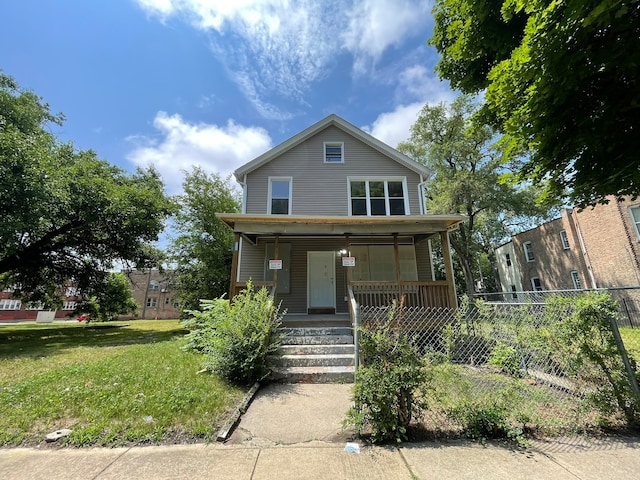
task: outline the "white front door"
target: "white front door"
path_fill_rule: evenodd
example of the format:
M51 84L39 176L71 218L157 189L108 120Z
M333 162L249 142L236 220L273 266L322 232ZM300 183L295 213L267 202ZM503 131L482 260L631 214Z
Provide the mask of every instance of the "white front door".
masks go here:
M308 305L309 309L329 308L335 308L335 255L333 251L310 251L307 256L308 258Z

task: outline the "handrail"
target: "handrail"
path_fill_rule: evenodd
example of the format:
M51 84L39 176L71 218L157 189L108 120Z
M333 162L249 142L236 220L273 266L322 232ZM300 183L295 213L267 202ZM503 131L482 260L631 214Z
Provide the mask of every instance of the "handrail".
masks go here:
M354 380L355 380L360 362L359 349L359 338L360 316L359 305L355 298L355 296L351 285L348 286L349 306L349 312L352 324L353 332L355 356L354 361L355 369L354 376Z

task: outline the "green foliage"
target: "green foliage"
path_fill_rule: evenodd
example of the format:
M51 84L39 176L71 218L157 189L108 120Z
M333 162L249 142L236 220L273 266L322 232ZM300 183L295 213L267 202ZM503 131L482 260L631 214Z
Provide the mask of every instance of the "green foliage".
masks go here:
M154 169L140 170L130 174L98 158L95 152L77 150L72 144L59 141L51 132L51 124L61 125L63 116L50 114L48 105L33 93L21 90L13 79L0 73L0 219L0 279L4 285L16 286L15 294L29 300L55 304L59 288L72 278L81 291L102 285L116 260L127 265L141 265L159 255L149 244L156 241L173 206L164 193L164 185Z
M233 241L233 232L214 214L219 213L233 213L239 211L239 203L236 192L228 179L224 180L217 174L209 175L197 166L186 174L183 184L184 193L176 198L180 208L174 219L174 229L177 233L170 246L171 259L175 266L175 287L183 309L199 309L201 299L220 297L227 293L230 283L230 277Z
M467 93L486 91L482 117L509 135L509 148L532 150L533 154L516 178L548 182L548 197L568 196L573 203L583 207L606 199L607 195L639 195L640 173L637 151L640 147L640 134L633 126L640 115L640 95L638 69L640 54L637 44L640 37L640 8L635 0L539 1L511 0L494 0L483 2L468 0L437 0L433 9L435 20L434 35L430 41L442 56L436 69L441 77L450 80L452 87Z
M522 376L522 372L520 368L520 356L514 347L506 345L503 343L498 343L489 356L488 363L498 368L505 373L517 378Z
M354 425L357 431L361 432L366 428L370 428L372 441L376 443L390 441L401 442L408 439L408 428L413 418L419 418L426 407L422 394L427 377L424 363L416 349L403 334L393 329L389 320L385 325L374 328L361 328L360 333L360 350L362 362L358 370L353 391L354 407L348 411L345 424Z
M89 313L91 320L106 321L114 320L119 315L132 314L136 312L138 307L133 297L130 282L126 275L119 273L109 273L102 285L87 290L84 295L89 298L78 305L74 313Z
M451 245L464 276L467 294L474 295L477 276L489 277L485 283L494 284L491 264L495 262L494 246L510 236L517 229L549 216L549 205L543 205L536 201L541 191L530 186L516 186L505 180L504 174L508 169L519 170L521 162L515 153L506 149L504 142L497 141L496 131L473 120L479 108L471 96L462 95L449 105L425 105L411 131L411 139L399 145L398 149L429 168L432 174L425 182L425 190L427 194L427 210L434 214L461 213L469 218L450 234Z
M235 296L231 303L222 299L203 302L201 311L189 311L193 318L185 321L185 326L193 330L189 337L189 345L207 355L207 365L212 371L233 382L241 384L250 384L264 379L269 373L268 356L277 352L281 339L277 331L281 323L282 316L264 287L255 292L249 281L247 288Z

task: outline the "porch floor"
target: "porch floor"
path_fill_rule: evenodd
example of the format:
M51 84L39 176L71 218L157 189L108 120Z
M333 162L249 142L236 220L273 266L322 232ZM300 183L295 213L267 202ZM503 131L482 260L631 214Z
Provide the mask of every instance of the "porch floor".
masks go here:
M285 314L282 321L283 327L293 327L297 328L314 327L351 327L350 319L348 314Z

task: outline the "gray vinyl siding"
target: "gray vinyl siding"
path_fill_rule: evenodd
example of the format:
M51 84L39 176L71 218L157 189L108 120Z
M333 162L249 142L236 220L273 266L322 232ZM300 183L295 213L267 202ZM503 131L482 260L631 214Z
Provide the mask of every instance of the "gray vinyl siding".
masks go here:
M420 176L415 172L348 134L336 127L331 126L252 172L247 175L246 194L246 214L265 214L268 210L268 191L269 177L292 177L292 215L321 215L334 216L348 215L348 177L406 177L407 195L409 199L409 213L413 215L420 214L418 187ZM344 163L324 164L324 142L344 142Z
M282 302L282 310L286 309L288 313L307 313L307 251L331 251L335 253L336 311L340 313L348 313L347 303L344 299L347 294L346 285L346 267L342 267L339 250L346 248L346 240L341 237L315 238L290 238L284 237L279 241L291 244L290 294L277 294L278 300ZM239 280L244 283L250 278L256 281L264 281L264 260L265 244L274 242L273 238L259 239L258 245L253 246L246 242L242 244ZM418 269L418 279L423 280L431 280L431 269L427 243L425 240L416 246L416 258ZM388 244L393 244L393 237L378 237L370 238L352 237L351 241L353 245ZM411 243L411 238L398 238L399 244Z

